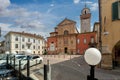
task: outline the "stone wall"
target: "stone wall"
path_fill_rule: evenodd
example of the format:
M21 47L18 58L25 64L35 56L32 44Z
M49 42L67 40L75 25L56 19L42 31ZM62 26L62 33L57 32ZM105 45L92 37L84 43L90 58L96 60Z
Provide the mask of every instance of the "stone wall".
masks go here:
M112 69L112 54L108 53L105 53L103 54L102 55L101 68L106 69Z

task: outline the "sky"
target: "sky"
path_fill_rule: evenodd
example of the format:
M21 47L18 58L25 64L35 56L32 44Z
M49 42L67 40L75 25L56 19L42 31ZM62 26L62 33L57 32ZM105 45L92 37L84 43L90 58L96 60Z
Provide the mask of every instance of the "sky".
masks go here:
M10 31L17 31L22 32L22 31L30 33L37 34L41 35L45 37L48 37L50 32L54 32L54 28L63 20L66 18L73 20L77 22L76 26L79 32L80 30L80 20L81 10L85 7L85 3L88 8L90 8L91 14L92 15L91 20L91 29L93 28L94 22L98 22L98 0L0 0L0 25L2 33L1 32L2 36L1 35L0 40L4 40L4 35Z

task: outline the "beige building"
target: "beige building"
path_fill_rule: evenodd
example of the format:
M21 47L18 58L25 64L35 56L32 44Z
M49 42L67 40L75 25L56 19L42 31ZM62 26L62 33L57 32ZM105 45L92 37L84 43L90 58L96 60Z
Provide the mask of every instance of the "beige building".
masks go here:
M99 39L100 37L99 38L100 28L99 30L100 26L100 23L99 22L95 22L93 28L93 32L96 32L96 42L99 43ZM97 47L99 50L99 44L95 47Z
M51 32L50 35L50 37L48 37L48 50L50 54L58 54L56 53L62 54L66 53L67 54L76 54L76 35L78 32L76 28L76 22L72 20L65 18L64 20L57 25L57 27L55 27L55 32Z
M15 52L18 53L23 53L28 49L32 50L32 53L35 54L43 54L45 49L45 39L40 35L33 34L29 33L21 32L15 32L12 31L8 32L5 36L5 50L10 52L11 53Z
M102 31L102 50L103 56L102 60L101 64L102 62L101 66L104 68L112 68L116 67L120 65L120 1L118 0L100 0L101 2L101 15Z

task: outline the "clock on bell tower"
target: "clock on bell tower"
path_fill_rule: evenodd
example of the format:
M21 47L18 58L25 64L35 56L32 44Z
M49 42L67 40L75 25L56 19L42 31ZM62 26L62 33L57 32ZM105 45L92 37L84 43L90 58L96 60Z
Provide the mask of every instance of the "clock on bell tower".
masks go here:
M90 9L85 7L82 11L80 16L81 24L81 33L90 32L90 22L91 16Z

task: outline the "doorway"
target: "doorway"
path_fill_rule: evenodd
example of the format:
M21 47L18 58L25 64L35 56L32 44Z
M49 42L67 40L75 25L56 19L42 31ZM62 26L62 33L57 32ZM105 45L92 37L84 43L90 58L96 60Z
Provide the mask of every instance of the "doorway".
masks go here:
M114 53L113 66L116 67L120 67L120 41L115 45L113 55Z
M66 47L64 49L64 53L67 54L68 50L67 52L68 48Z

